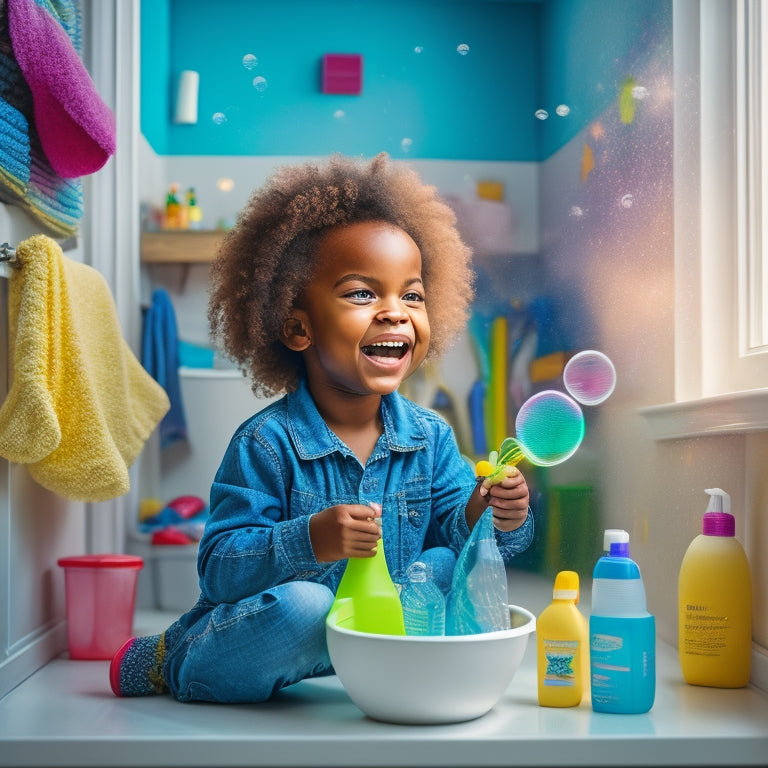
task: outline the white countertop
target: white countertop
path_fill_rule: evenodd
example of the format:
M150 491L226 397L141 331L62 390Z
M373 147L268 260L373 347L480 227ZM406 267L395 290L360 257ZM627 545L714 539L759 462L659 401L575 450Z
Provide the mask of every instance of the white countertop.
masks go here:
M531 634L523 663L501 701L485 716L467 723L433 726L406 726L380 723L369 719L353 704L336 677L297 683L266 704L253 705L182 704L167 696L127 699L114 698L108 685L108 661L72 661L64 656L46 665L0 701L0 766L258 766L481 766L722 765L768 765L768 695L753 686L732 690L687 686L681 676L676 650L663 643L657 643L657 691L653 709L643 715L616 715L592 712L587 695L579 708L547 709L537 705L536 638ZM165 628L167 616L137 613L135 629L139 634ZM525 606L538 615L542 604ZM527 604L510 594L510 602Z

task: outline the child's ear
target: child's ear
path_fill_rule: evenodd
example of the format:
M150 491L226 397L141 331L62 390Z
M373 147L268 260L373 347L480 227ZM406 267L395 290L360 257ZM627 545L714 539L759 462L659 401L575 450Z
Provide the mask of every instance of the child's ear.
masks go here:
M305 321L301 316L301 313L296 312L284 321L282 329L282 341L288 348L294 351L301 352L305 351L310 346L311 341Z

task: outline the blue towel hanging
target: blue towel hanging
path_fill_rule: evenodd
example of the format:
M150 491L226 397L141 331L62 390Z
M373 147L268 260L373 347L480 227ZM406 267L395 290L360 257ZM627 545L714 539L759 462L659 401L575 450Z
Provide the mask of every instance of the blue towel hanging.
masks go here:
M163 387L170 401L170 408L162 420L159 427L161 447L164 448L180 440L188 440L188 435L178 372L179 366L178 335L174 309L169 294L165 289L158 288L153 291L151 306L145 311L142 344L142 364L154 379Z

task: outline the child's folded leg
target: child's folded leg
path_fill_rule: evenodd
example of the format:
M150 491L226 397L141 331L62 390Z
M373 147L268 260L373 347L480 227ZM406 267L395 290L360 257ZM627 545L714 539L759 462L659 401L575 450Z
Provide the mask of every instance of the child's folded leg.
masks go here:
M233 604L221 604L199 618L168 650L164 671L172 695L180 701L210 701L226 703L252 703L266 701L282 688L305 678L332 673L325 632L325 619L333 601L333 592L323 585L303 580L285 583Z

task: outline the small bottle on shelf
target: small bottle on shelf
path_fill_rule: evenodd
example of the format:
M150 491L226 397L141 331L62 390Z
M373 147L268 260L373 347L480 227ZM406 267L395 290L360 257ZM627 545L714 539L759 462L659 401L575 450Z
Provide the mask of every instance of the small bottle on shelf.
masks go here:
M190 187L187 192L186 200L187 202L187 209L189 228L193 230L198 230L202 229L202 211L197 202L197 198L194 188Z
M181 225L181 205L178 198L178 186L172 183L166 198L164 227L167 229L179 229Z

